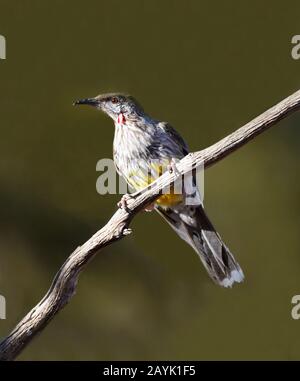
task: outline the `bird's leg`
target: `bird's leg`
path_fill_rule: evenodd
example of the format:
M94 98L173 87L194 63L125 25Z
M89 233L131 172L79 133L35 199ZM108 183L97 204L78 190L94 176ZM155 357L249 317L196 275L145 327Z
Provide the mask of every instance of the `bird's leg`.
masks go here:
M179 172L176 165L177 162L175 158L172 158L170 162L167 166L167 170L172 174L173 173L176 175L180 174L179 173Z
M131 198L130 194L124 194L121 199L117 204L118 207L123 209L126 210L128 209L127 203L130 198Z

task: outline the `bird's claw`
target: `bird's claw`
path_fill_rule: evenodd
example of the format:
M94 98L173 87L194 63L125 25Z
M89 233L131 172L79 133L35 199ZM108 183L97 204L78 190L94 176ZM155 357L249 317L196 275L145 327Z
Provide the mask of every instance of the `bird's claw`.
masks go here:
M123 195L121 199L117 204L118 207L125 210L128 210L128 206L127 204L128 200L132 197L128 194L124 194L126 195Z
M123 230L123 234L124 236L129 235L132 233L132 229L130 228L126 228Z
M173 172L176 175L180 174L179 173L178 169L177 168L176 163L177 163L175 158L172 158L170 162L167 167L167 169L171 175Z

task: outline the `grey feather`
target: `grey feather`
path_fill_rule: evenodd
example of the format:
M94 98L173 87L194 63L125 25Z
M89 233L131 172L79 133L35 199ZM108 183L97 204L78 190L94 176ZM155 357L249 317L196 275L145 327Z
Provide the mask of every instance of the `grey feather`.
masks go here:
M159 206L156 207L157 212L163 217L183 240L184 240L196 251L208 273L214 282L224 287L231 287L234 282L240 283L244 278L243 272L231 253L218 234L209 220L202 206L193 207L182 205L181 208L163 208Z

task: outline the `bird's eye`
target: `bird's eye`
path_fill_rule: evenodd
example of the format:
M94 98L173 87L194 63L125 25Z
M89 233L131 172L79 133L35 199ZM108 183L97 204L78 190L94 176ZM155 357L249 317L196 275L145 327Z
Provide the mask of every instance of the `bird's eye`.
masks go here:
M118 99L115 97L114 96L111 100L111 102L115 104L116 103L118 102Z

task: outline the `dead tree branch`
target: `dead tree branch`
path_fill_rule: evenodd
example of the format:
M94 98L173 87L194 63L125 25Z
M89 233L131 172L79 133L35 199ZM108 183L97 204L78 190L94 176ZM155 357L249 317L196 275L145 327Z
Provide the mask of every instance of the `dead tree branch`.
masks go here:
M165 173L150 186L134 194L127 204L129 210L118 209L105 226L92 236L89 240L79 247L69 256L56 275L48 292L38 304L29 312L0 344L0 360L13 360L28 344L35 336L45 328L50 321L70 300L74 294L79 274L100 249L124 237L130 233L129 225L134 216L148 204L154 201L158 196L160 191L174 182L178 176L188 173L191 169L202 165L206 168L221 160L282 119L300 107L300 90L299 90L239 129L206 149L189 154L176 165L178 173Z

